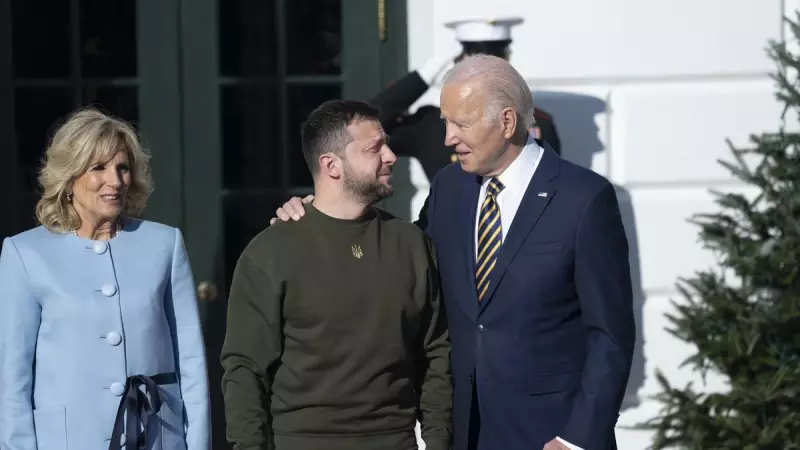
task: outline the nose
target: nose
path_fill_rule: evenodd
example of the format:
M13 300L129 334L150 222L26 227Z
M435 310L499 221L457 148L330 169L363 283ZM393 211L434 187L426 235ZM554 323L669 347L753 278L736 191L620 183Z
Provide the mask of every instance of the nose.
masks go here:
M121 187L123 183L123 176L121 172L115 168L112 168L106 171L105 181L107 185L117 188Z
M384 145L382 158L382 162L387 165L393 165L396 161L397 160L396 156L389 146L385 145Z
M451 123L446 123L446 133L444 142L445 146L453 147L460 143L460 139L458 135L458 129L455 125Z

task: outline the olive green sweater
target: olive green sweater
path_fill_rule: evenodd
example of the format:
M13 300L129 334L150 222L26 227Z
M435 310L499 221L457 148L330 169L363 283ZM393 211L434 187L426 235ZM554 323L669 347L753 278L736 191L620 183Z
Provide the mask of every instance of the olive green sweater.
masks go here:
M228 301L227 333L221 357L228 440L238 449L314 450L319 449L405 450L417 448L414 429L417 418L422 423L422 435L429 450L444 450L450 447L452 398L449 338L440 301L440 292L434 247L419 228L374 208L359 220L333 219L307 204L304 219L275 224L254 238L243 252L236 267Z

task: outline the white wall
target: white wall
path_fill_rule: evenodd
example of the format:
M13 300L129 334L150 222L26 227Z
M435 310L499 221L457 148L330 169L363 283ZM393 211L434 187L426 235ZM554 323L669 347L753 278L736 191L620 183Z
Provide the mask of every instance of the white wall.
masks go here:
M675 280L715 263L697 244L697 229L685 221L692 213L713 210L708 188L739 189L736 183L715 161L729 158L725 138L744 144L750 132L775 131L781 110L773 97L773 85L767 74L775 68L764 52L768 40L782 38L781 15L796 8L798 0L676 0L655 2L648 0L408 0L410 68L418 67L436 53L446 54L460 48L442 23L459 18L521 16L526 21L514 29L511 61L530 82L536 104L554 115L566 158L591 167L618 185L632 249L631 261L636 277L639 349L617 434L620 450L643 450L649 443L648 433L621 428L649 418L659 407L646 398L658 391L653 374L658 367L676 384L700 378L676 366L691 350L664 331L670 298L677 299ZM413 218L427 191L427 181L418 169L411 172L419 191L410 211ZM438 104L438 90L432 89L416 104ZM724 388L723 380L711 380L708 389Z

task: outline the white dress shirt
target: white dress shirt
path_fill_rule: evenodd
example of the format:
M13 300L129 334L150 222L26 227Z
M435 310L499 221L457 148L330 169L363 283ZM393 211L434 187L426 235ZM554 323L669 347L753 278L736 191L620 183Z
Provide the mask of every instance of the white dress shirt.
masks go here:
M500 210L502 230L502 241L504 242L523 197L542 157L543 150L530 136L526 145L518 156L503 173L496 177L505 186L496 198ZM483 177L476 210L476 225L474 234L476 258L478 250L478 229L477 225L480 221L481 206L485 199L488 185L492 177Z
M503 173L497 176L498 180L505 186L496 198L500 210L502 230L502 242L504 242L519 207L532 178L541 160L544 151L530 135L522 151ZM483 177L478 203L476 209L476 225L474 234L476 258L478 250L478 225L480 221L480 210L486 195L488 185L492 177ZM571 450L584 450L558 437L557 438L562 444Z

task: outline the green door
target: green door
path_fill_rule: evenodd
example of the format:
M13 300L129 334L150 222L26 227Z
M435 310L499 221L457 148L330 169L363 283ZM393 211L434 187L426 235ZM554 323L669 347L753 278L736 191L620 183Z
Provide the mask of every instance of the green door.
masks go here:
M152 154L152 167L156 188L145 213L146 218L182 228L200 294L207 346L212 404L214 450L226 449L223 406L221 399L219 354L225 331L226 292L237 257L249 240L266 226L275 209L290 196L307 194L312 185L299 148L299 126L304 117L322 101L335 98L368 99L407 70L405 0L136 0L114 1L86 0L0 0L0 192L0 238L34 226L33 207L37 199L36 171L50 135L60 119L80 105L94 105L134 123Z
M54 0L33 2L25 0L0 0L0 189L3 193L0 203L0 236L12 235L35 225L33 208L38 198L36 175L49 138L57 125L67 114L80 106L90 105L129 121L146 137L146 145L153 150L153 170L159 188L148 206L148 217L175 225L181 224L181 185L169 186L170 175L180 172L179 87L177 77L178 34L174 25L178 19L177 0L131 0L116 2L92 0Z
M342 98L369 100L390 80L406 71L405 2L376 0L248 0L195 0L181 11L181 42L183 163L181 174L184 194L183 227L203 309L212 394L214 449L229 448L224 437L224 413L220 389L221 368L219 356L225 333L226 295L237 258L250 239L265 228L277 207L292 195L303 195L311 191L311 179L300 151L299 136L300 123L315 106L328 99Z

